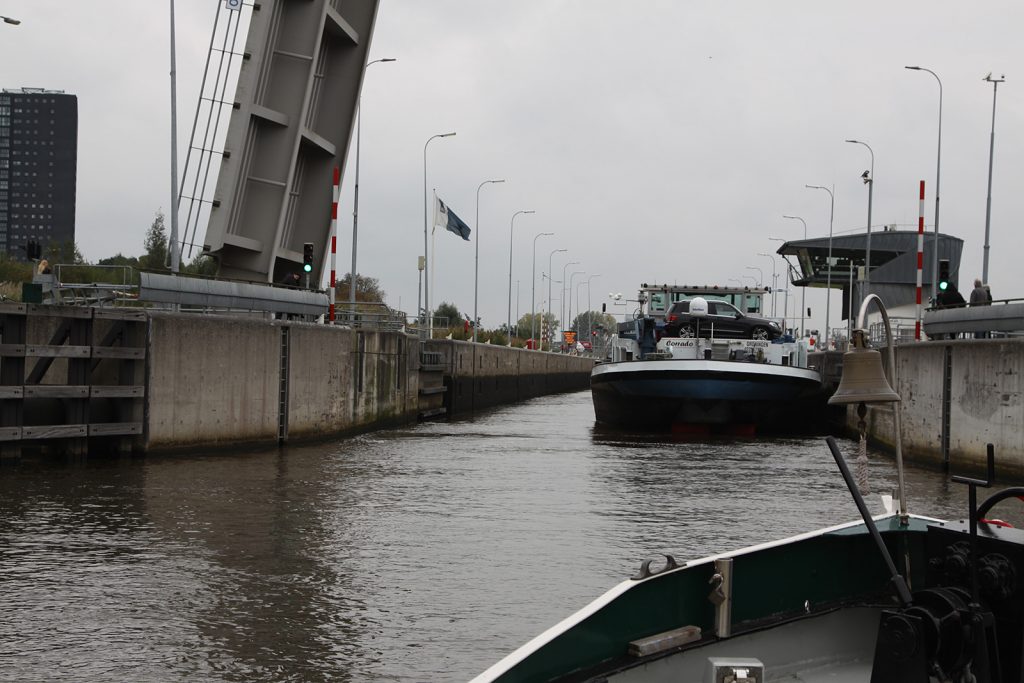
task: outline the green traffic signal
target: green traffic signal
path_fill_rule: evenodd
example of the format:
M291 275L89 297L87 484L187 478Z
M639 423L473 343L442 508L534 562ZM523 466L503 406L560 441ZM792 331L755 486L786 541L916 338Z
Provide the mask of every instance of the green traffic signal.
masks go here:
M948 286L948 282L943 281L939 283L939 289L943 291L947 290Z

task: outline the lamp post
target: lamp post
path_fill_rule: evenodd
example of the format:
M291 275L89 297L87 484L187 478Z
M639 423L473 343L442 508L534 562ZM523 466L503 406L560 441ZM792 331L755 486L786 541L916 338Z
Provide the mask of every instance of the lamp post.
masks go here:
M552 265L552 260L554 253L565 252L568 250L563 248L564 249L554 249L549 255L548 284L548 314L551 315L552 301L552 292L551 288L553 276ZM549 344L553 334L553 330L549 330Z
M736 282L739 287L743 287L743 285L742 281L736 278L729 278L728 280L731 282Z
M827 263L826 308L825 330L826 350L827 350L830 342L829 331L830 302L831 286L832 254L833 221L834 217L834 192L830 189L822 186L804 185L809 189L819 189L828 192L830 196L830 222Z
M744 275L741 277L751 279L755 287L759 287L758 280L751 275Z
M11 17L5 16L0 16L4 23L12 25L18 25L22 22L19 20Z
M777 286L776 263L774 257L766 253L758 253L759 256L768 257L772 263L772 316L776 317L777 305L776 292Z
M171 204L170 209L171 227L169 239L170 252L170 267L172 274L178 274L180 266L180 252L178 222L178 181L176 83L175 0L170 0L170 80L171 84L170 103L171 133ZM5 23L9 23L5 17Z
M511 305L512 277L513 239L515 218L521 214L534 214L535 210L522 210L514 213L511 219L510 228L509 268L508 306L507 323L507 328L509 335L509 340L511 344Z
M360 156L361 120L361 93L357 103L357 124L355 172L353 203L352 255L352 262L350 278L350 294L349 298L350 308L350 314L354 318L356 302L357 244L358 218L359 182ZM395 62L396 58L383 58L370 61L366 65L366 69L374 63Z
M536 247L537 239L543 236L550 236L554 234L550 232L544 232L536 235L533 242L531 281L531 338L536 347L536 319L535 315L536 311L536 301L535 290L536 276L535 272L536 258Z
M782 291L785 293L784 304L784 318L788 318L789 311L788 306L788 296L790 292L790 288L792 283L792 278L788 275L792 267L787 260L783 258L783 260L786 265L787 287ZM769 237L769 241L786 242L784 239L775 237ZM801 328L803 325L803 313L801 316Z
M571 265L577 265L581 262L568 262L563 268L563 272L562 287L560 303L560 325L564 330L566 326L565 312L566 308L565 293L565 289L567 274L566 276L567 267Z
M806 286L800 288L802 293L801 302L801 337L805 336L806 331L805 326L805 320L806 308L805 304ZM806 222L802 217L789 215L785 215L782 217L789 219L800 220L804 228L804 240L807 240L807 227Z
M934 306L937 302L938 265L940 205L940 186L942 123L942 110L943 90L941 80L936 73L926 68L918 66L906 66L905 69L928 72L938 81L939 91L938 125L937 164L936 168L934 237L932 267L932 280L931 297Z
M430 265L428 261L428 217L427 172L427 148L433 139L455 136L455 131L443 134L437 134L428 138L424 146L423 157L424 161L424 243L423 260L424 264L423 283L423 294L422 309L424 317L424 328L419 335L423 338L426 330L432 335L432 318L429 311L429 273Z
M586 275L585 271L574 271L569 278L568 287L566 291L566 296L568 297L567 310L568 312L567 317L569 321L569 325L571 326L571 309L573 289L573 281L576 275ZM577 337L578 335L578 329L577 331Z
M745 269L756 270L759 272L759 278L756 282L758 287L763 287L763 271L759 267L753 266L746 266Z
M477 343L478 313L478 283L480 234L479 225L479 205L480 191L485 184L504 183L505 179L496 179L482 182L478 187L476 195L476 219L477 237L475 241L474 290L474 311L472 325L473 323L473 342Z
M866 143L858 140L848 139L847 143L862 145L869 150L871 158L871 167L869 171L862 175L863 182L868 185L869 190L868 197L867 229L866 234L865 265L865 272L863 290L860 298L863 299L870 291L871 245L871 229L873 190L873 185L875 176L874 171L874 158L873 149ZM851 308L851 319L852 317L852 306Z
M990 154L988 174L988 186L986 208L985 231L983 253L983 261L982 280L984 284L988 282L990 220L991 212L991 197L994 150L994 131L996 107L996 97L998 84L1005 81L1005 76L1001 76L997 78L993 78L990 72L983 80L993 83L992 124L990 142Z
M591 289L590 284L592 279L602 276L600 274L594 274L589 276L587 280L588 292L588 340L592 342L593 332L591 301Z

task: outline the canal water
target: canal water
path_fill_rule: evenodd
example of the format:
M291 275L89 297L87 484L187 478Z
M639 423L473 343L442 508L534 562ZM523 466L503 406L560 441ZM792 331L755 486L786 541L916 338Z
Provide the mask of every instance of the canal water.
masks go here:
M641 560L666 551L684 560L855 519L857 513L822 438L688 441L604 433L595 429L589 392L537 399L461 421L431 423L310 446L66 465L29 462L0 469L0 680L463 681L635 572ZM966 491L937 472L908 468L910 510L940 517L964 517ZM877 492L894 488L893 461L873 453L870 466L873 507L881 511ZM855 444L843 442L852 462Z

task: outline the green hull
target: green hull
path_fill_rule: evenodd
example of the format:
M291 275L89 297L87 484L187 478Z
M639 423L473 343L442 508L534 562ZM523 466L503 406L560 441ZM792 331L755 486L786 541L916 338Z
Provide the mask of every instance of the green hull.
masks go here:
M519 683L559 680L602 680L618 672L639 668L676 653L724 641L716 633L716 606L709 600L716 559L732 559L731 609L727 620L731 639L787 622L808 619L844 607L893 605L887 569L863 523L852 523L696 561L644 579L625 581L591 604L520 648L474 680ZM924 587L926 562L926 528L933 520L911 517L909 526L901 527L896 517L890 516L876 520L883 538L901 570L908 564L910 585ZM630 655L630 643L687 626L700 627L700 640L644 656Z

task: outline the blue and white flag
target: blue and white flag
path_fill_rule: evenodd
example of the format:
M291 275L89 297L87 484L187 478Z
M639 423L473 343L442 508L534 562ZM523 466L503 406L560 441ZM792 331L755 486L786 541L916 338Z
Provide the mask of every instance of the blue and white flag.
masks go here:
M464 240L469 241L469 237L471 230L467 224L463 221L439 198L435 196L436 203L435 208L435 227L445 227L449 231L461 236Z

